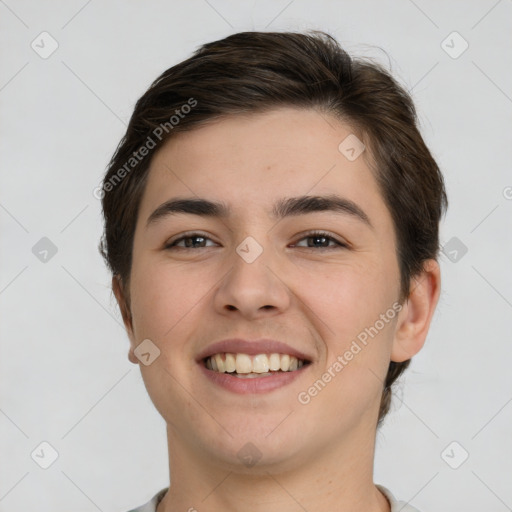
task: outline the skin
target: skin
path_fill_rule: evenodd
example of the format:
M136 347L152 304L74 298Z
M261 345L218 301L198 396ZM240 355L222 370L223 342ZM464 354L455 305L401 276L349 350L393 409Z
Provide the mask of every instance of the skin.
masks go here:
M233 511L249 509L253 512L346 510L372 512L390 510L389 503L372 482L378 408L389 361L405 361L422 349L440 292L440 271L436 260L426 261L424 272L412 280L410 295L400 311L306 406L298 402L298 393L307 390L350 346L353 340L398 301L400 279L393 222L364 154L351 163L337 147L352 132L349 126L314 110L281 108L262 114L231 117L173 137L154 155L136 226L129 289L114 277L113 285L130 341L129 359L140 368L149 396L167 424L170 479L172 483L157 512L185 511L193 507L201 511ZM294 382L270 393L238 395L211 384L200 372L194 356L210 343L232 337L255 339L265 337L281 340L313 356L313 364ZM276 221L269 215L272 204L283 197L336 193L355 202L369 216L371 227L354 216L331 212L317 212ZM226 202L233 210L228 218L218 219L182 214L166 218L146 228L146 220L159 205L170 198L191 196ZM263 247L263 253L250 265L236 253L236 247L249 235ZM160 356L147 367L132 352L147 337L160 349ZM196 248L163 248L183 233L199 230L210 238L189 240ZM245 466L236 454L248 441L258 448L262 458L252 467ZM325 230L348 247L307 237L310 230Z

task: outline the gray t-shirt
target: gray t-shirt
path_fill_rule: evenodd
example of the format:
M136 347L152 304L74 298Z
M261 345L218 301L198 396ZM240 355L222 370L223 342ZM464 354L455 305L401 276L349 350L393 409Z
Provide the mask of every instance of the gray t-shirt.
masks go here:
M376 487L386 496L390 503L391 508L391 512L419 512L418 510L407 503L402 501L397 501L390 491L382 485L376 484ZM157 506L163 498L168 489L167 487L161 490L147 503L127 512L156 512L156 508Z

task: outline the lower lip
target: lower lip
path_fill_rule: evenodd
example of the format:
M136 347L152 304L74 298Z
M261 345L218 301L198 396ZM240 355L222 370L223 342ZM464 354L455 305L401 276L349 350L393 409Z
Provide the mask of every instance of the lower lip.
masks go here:
M207 369L202 363L199 363L200 368L204 375L212 382L232 392L240 394L261 393L266 393L282 387L292 382L305 372L310 364L306 365L294 371L288 372L277 372L270 376L247 378L241 378L232 376L226 373L222 373Z

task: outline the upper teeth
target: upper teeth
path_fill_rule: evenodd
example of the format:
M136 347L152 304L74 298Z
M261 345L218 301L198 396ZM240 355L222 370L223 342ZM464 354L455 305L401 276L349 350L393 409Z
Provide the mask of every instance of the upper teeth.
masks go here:
M280 354L276 353L268 354L260 354L253 356L241 353L235 354L231 353L219 354L208 357L206 360L206 367L217 372L234 372L243 374L254 373L265 373L271 371L293 371L303 366L304 360L299 360L295 357L287 354Z

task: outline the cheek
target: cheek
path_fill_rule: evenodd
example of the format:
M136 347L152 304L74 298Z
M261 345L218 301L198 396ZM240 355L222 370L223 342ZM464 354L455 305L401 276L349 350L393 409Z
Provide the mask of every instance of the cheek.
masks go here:
M137 336L163 341L171 337L175 340L180 339L175 336L175 332L187 316L201 300L205 292L202 286L196 286L197 280L190 273L168 265L148 261L147 264L134 265L131 290L132 294L132 308Z
M154 262L140 260L133 266L131 286L132 296L132 311L134 318L134 330L138 342L148 338L157 346L160 352L154 362L147 366L140 366L142 376L149 395L156 408L171 426L178 415L182 415L183 411L187 411L188 424L193 424L201 414L193 406L190 396L184 389L191 389L191 384L187 381L191 366L196 363L190 358L188 341L198 322L196 306L200 303L209 287L196 285L200 282L192 278L193 273L180 271L179 267Z
M367 260L358 264L332 266L327 272L311 273L309 279L302 278L298 281L300 285L299 293L304 301L313 311L320 321L319 326L327 339L333 340L328 350L335 348L340 350L352 339L366 328L372 326L393 304L397 300L398 278L392 265L385 270L385 262Z
M352 416L358 418L374 409L380 400L382 384L389 364L392 341L398 313L395 303L395 288L377 274L370 272L366 266L366 272L357 272L353 269L331 274L329 279L316 280L316 285L311 284L308 296L312 301L308 304L314 312L315 329L320 335L325 346L324 359L320 361L318 371L311 383L311 388L303 390L307 396L314 397L318 414L324 417L328 424L334 417L336 422L352 421L348 418L339 419L339 411L352 411Z
M361 413L375 401L381 400L381 384L386 374L389 362L394 330L400 305L396 301L398 297L398 274L391 261L365 259L364 264L361 257L361 264L339 267L326 275L316 275L303 290L304 296L312 300L308 305L314 312L317 318L315 327L321 336L326 348L325 359L321 365L318 387L322 389L326 385L319 402L335 403L342 408L348 407Z

